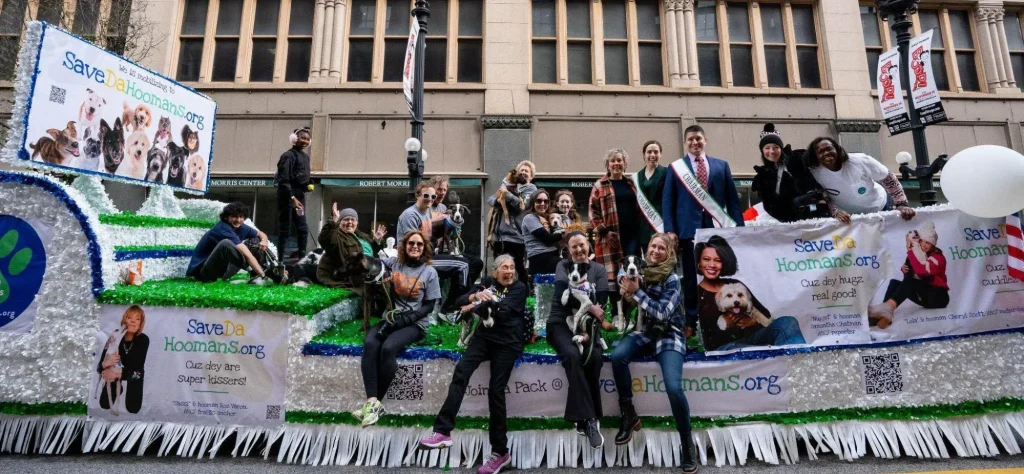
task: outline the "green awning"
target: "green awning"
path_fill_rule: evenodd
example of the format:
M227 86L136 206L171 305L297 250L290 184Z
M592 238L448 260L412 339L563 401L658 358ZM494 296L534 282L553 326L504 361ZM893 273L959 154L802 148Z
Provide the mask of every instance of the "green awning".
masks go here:
M320 180L321 185L326 186L367 188L385 188L404 189L409 187L409 179L405 178L326 178ZM478 178L452 178L449 182L450 187L455 188L478 187L482 185L482 180Z
M210 188L217 187L273 187L273 179L245 178L211 178L210 183Z

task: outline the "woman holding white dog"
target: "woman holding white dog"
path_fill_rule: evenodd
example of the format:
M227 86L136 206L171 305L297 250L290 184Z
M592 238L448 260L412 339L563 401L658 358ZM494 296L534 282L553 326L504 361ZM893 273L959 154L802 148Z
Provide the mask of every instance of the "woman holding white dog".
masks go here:
M698 466L691 451L692 441L688 402L682 388L682 377L685 346L684 315L680 309L682 292L680 278L674 271L676 264L675 239L664 233L656 233L651 237L646 254L647 265L642 272L642 284L619 271L619 288L624 299L634 301L639 309L638 329L620 340L611 357L616 388L619 395L621 423L614 442L618 445L628 444L633 436L633 432L641 429L641 422L632 403L632 378L628 364L638 356L654 353L661 368L670 405L682 442L682 467L684 474L696 473Z
M604 439L600 431L599 420L602 416L600 378L603 349L596 341L600 334L599 322L607 328L607 323L603 323L604 312L603 308L608 296L608 280L603 266L591 262L589 258L591 250L586 236L580 232L573 232L568 235L570 258L559 262L555 274L555 290L546 327L548 342L559 356L567 377L568 389L564 419L576 424L577 432L587 437L591 446L595 448L603 446ZM581 331L587 333L592 344L587 343L583 355L573 338L576 334L566 321L581 308L581 303L572 296L564 306L561 300L563 295L570 287L570 274L577 275L591 287L595 299L588 312L590 317Z
M552 230L550 209L551 197L545 189L538 189L529 199L528 212L523 219L523 235L528 263L528 270L531 277L538 274L551 274L555 272L556 265L559 261L558 243L561 242L564 229L560 227Z
M118 344L116 353L104 357L98 368L101 380L105 382L100 397L100 405L104 410L116 405L120 390L121 382L125 382L124 401L125 409L130 413L136 414L140 411L142 402L145 367L149 343L148 335L142 333L145 323L145 313L139 305L131 305L123 315L120 324L124 334Z
M734 276L738 271L738 263L735 253L724 238L714 235L706 242L697 243L694 249L698 273L704 277L698 285L698 314L705 351L738 349L750 346L773 346L805 344L798 321L790 316L774 318L741 281L725 277Z
M490 374L488 394L489 421L488 426L492 454L478 470L478 474L496 474L512 460L508 451L506 399L505 389L516 361L523 352L528 327L525 316L526 310L527 286L517 279L514 259L508 253L496 257L492 278L485 278L479 287L460 297L457 302L464 314L481 310L477 315L482 318L489 314L494 324L489 327L481 321L455 369L446 399L435 420L433 434L419 441L420 446L431 449L452 447L453 442L451 436L470 378L482 362L490 360ZM490 307L490 313L482 313L485 307Z
M437 272L431 264L431 248L423 231L413 230L405 234L398 249L398 258L385 260L385 264L391 269L390 292L394 308L386 312L379 323L372 327L365 336L361 361L361 368L367 400L365 404L353 413L354 417L361 420L363 427L375 424L385 411L380 401L386 394L398 370L397 355L409 345L423 338L429 323L429 316L441 295Z

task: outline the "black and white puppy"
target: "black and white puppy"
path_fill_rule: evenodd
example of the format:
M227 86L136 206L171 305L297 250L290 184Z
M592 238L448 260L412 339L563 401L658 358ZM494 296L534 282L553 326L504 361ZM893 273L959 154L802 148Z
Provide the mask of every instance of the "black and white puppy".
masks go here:
M458 345L461 349L467 347L480 324L488 328L492 327L495 321L494 314L497 310L499 300L489 300L484 302L477 302L473 303L474 307L471 310L461 313L456 319L454 323L461 326ZM483 291L494 293L494 288L492 287Z
M646 265L645 261L640 256L627 256L620 260L619 265L623 273L623 278L639 283L642 283L642 272ZM630 322L626 316L629 312L628 304L624 303L623 299L619 299L617 303L618 307L618 313L613 319L613 325L620 334L624 333L628 328Z
M570 296L580 302L580 308L573 314L567 317L567 323L573 332L573 339L582 355L585 351L584 346L590 342L590 336L586 329L591 325L589 320L594 318L589 313L590 308L595 305L596 295L596 286L588 280L587 275L589 271L590 263L581 263L569 261L561 263L567 266L568 274L568 287L561 296L561 302L563 306L568 305ZM597 331L598 342L603 349L607 350L607 344Z

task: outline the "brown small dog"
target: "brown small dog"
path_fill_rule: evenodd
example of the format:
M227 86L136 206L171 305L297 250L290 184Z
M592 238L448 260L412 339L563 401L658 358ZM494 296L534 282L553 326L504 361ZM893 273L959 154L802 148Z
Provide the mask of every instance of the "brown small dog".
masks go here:
M42 161L46 163L60 165L69 165L72 160L80 155L79 143L77 135L76 122L70 120L63 131L55 129L50 129L46 131L49 136L43 136L34 144L28 145L34 150L32 156L32 161Z
M123 102L122 122L127 132L130 125L132 131L143 131L151 126L152 118L152 114L149 108L145 105L141 104L134 108L130 107L127 102Z
M517 169L511 169L507 174L502 185L493 195L497 204L502 210L503 214L502 219L506 225L510 225L511 219L508 210L506 199L508 192L518 196L516 189L519 185L526 184L527 180L525 176L521 176ZM492 242L497 239L498 223L496 219L497 215L497 209L492 206L488 214L487 220L488 242ZM521 212L525 207L525 201L520 199L519 207ZM507 187L503 184L508 183Z

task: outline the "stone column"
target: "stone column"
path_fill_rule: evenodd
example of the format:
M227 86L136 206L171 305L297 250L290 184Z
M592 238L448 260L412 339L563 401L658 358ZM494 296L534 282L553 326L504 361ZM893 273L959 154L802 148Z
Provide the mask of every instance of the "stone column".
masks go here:
M1005 27L1003 23L1004 11L1000 11L997 31L1000 48L1003 58L1003 62L1005 69L1005 74L1007 82L1007 86L1012 89L1017 89L1017 86L1009 53L1008 44L1005 31Z
M482 165L481 169L488 175L483 190L480 216L486 216L488 209L486 201L499 187L506 173L522 160L527 160L531 158L531 137L532 117L524 115L492 115L481 117L483 144ZM481 221L481 235L486 239L485 223ZM485 263L489 261L491 257L490 252L485 252Z
M322 43L324 24L325 0L317 0L315 5L314 22L314 26L311 52L310 79L319 78L320 74Z
M325 11L325 21L322 42L320 70L320 77L329 77L330 57L330 53L333 47L333 39L335 15L335 0L326 0Z
M990 93L1017 93L1016 82L1013 75L1003 23L1004 11L1002 5L986 4L979 4L975 10L976 28L980 43L980 52L988 86Z
M694 8L695 4L694 0L682 0L683 25L685 30L686 64L687 77L690 81L690 86L695 87L699 86L699 76L697 54L695 16Z
M666 34L668 42L668 51L670 82L670 86L677 87L680 85L680 53L679 43L677 39L677 28L676 13L680 5L678 0L667 0L665 4L666 20Z
M345 33L346 4L347 0L335 0L335 9L333 29L333 36L332 46L330 54L330 63L329 74L332 79L340 81L341 75L343 45L345 41Z

